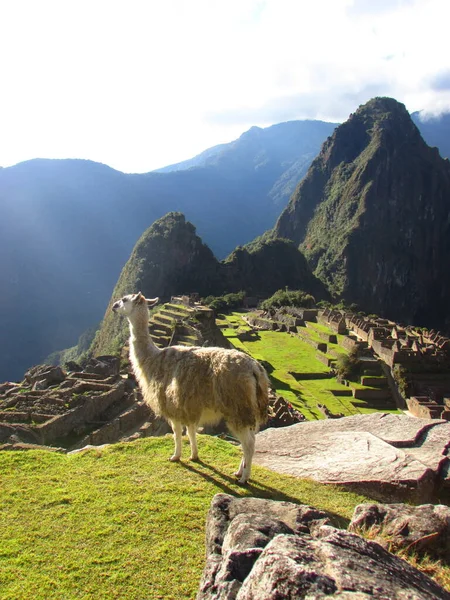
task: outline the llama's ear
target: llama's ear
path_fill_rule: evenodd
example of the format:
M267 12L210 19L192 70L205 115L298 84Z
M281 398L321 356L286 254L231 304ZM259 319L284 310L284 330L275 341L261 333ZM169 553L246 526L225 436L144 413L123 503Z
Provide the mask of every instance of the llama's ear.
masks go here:
M140 292L138 292L135 296L135 301L138 305L139 304L145 303L146 300L144 295Z
M146 299L147 305L148 307L152 307L158 303L159 301L159 297L155 297L157 298L150 299Z

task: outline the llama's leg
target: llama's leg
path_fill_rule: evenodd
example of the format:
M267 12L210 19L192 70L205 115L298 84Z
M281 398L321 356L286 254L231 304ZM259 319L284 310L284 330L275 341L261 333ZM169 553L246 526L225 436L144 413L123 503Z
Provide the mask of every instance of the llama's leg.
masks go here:
M244 468L245 463L244 458L242 458L238 469L234 474L235 477L239 479L242 475Z
M182 426L180 422L175 421L171 421L171 425L173 430L174 435L175 449L174 453L169 460L173 462L176 462L180 460L182 448Z
M251 472L252 461L255 447L255 432L254 428L247 428L236 432L236 435L240 441L242 446L243 456L240 467L236 474L238 478L239 483L244 484L249 480Z
M198 460L198 451L196 434L197 426L196 424L190 424L188 425L187 426L187 431L190 442L191 449L191 453L190 460L194 461Z

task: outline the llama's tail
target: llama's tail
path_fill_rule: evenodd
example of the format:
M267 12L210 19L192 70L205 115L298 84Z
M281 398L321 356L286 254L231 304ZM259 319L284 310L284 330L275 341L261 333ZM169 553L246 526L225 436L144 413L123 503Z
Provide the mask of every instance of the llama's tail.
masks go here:
M256 396L259 424L263 424L267 421L268 417L269 391L269 382L267 374L263 367L257 363L258 367L253 372L256 382Z

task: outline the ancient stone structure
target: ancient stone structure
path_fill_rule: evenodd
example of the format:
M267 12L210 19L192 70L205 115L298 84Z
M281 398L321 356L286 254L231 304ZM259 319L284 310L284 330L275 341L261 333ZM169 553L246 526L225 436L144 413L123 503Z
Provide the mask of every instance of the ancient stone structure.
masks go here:
M367 342L369 347L392 368L395 364L408 365L423 365L425 371L427 367L445 365L450 366L448 350L450 346L450 340L435 331L427 333L413 327L402 327L394 322L379 318L373 319L349 313L341 313L345 319L347 327L359 340ZM325 310L321 316L325 321L329 320Z
M333 527L328 514L309 506L254 498L237 498L224 494L217 494L212 501L206 525L206 563L196 600L264 600L306 598L374 598L383 599L406 598L426 600L450 600L450 594L425 575L375 542L367 541L358 535Z
M407 405L410 412L415 416L420 418L437 419L441 418L443 412L443 407L439 405L433 400L427 396L414 396L407 399Z
M334 331L339 334L343 334L347 333L347 328L345 319L343 315L340 311L325 309L323 312L319 313L317 321L324 322Z
M293 406L281 396L277 396L273 391L269 391L269 417L267 423L261 427L261 430L273 427L283 427L304 421L305 419L304 415L292 407Z
M87 444L99 445L124 439L133 434L150 434L149 420L158 431L161 425L143 402L133 380L120 374L120 360L113 356L104 356L89 360L84 369L74 363L68 364L68 371L47 365L35 366L27 372L22 383L5 383L0 388L0 449L13 449L17 443L23 449L25 444L48 446L62 446L68 450Z
M413 415L423 418L447 418L450 414L444 404L444 397L450 394L450 340L438 332L419 329L411 326L405 327L386 319L365 317L352 313L327 309L319 313L318 320L333 329L340 320L344 319L348 333L341 344L349 350L356 347L359 351L369 348L387 367L386 375L391 379L390 386L392 388L392 368L398 366L408 374L408 380L412 384L406 406ZM406 407L403 400L399 398L398 404L401 408Z

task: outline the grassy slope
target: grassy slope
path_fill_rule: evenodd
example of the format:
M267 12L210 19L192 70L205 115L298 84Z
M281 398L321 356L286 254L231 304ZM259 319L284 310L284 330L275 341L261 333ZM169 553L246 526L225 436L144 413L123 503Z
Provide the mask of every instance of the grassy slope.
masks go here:
M200 435L199 447L202 463L170 463L167 459L174 447L170 437L149 439L92 450L70 456L38 451L0 452L1 494L0 531L0 596L2 600L93 599L125 598L129 600L145 598L181 599L195 597L204 563L205 518L213 495L223 492L238 496L255 496L315 505L336 515L337 523L341 525L351 516L354 506L366 499L334 488L277 474L255 466L251 484L245 488L237 486L231 475L238 465L240 449L219 439Z
M358 414L376 412L374 408L360 400L355 400L351 397L335 397L330 390L349 390L335 379L304 379L298 382L289 372L322 374L328 372L329 368L316 358L317 352L314 348L299 338L278 332L270 331L258 331L260 340L241 342L236 336L236 331L232 327L246 328L246 324L239 313L235 312L219 320L219 324L227 322L233 326L222 330L224 334L233 344L238 349L246 351L256 358L268 361L275 369L269 374L276 392L286 398L291 404L302 412L308 420L320 419L325 418L317 407L318 403L326 405L333 413L341 413L347 416ZM315 326L301 329L304 334L316 341L321 341L315 330L324 333L334 333L323 326ZM343 348L337 344L328 344L328 354L346 352ZM399 412L395 410L388 411L383 409L384 412Z

